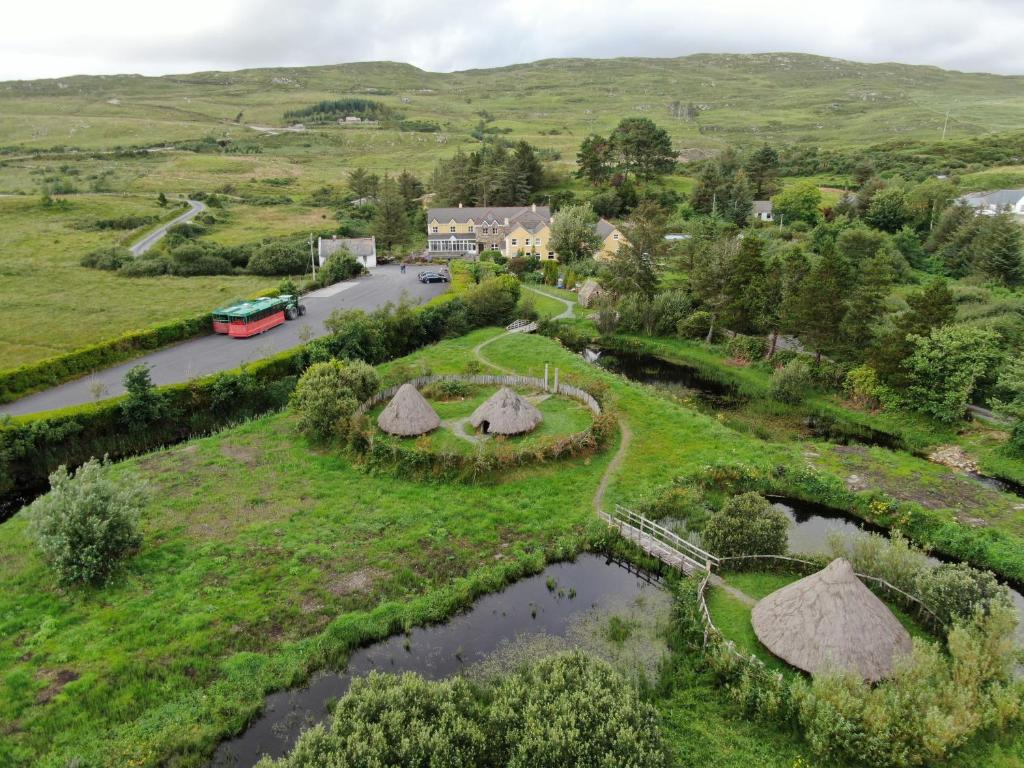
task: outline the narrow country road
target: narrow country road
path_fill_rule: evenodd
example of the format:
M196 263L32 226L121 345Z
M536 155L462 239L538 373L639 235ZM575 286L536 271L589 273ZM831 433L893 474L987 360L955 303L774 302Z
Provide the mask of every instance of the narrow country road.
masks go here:
M190 207L189 210L167 223L160 226L132 245L130 249L135 256L139 256L146 252L165 236L171 227L188 221L206 209L206 205L199 201L188 199L186 201Z
M0 412L16 416L73 406L120 395L124 392L122 380L129 369L140 364L148 365L154 384L161 385L177 383L240 366L298 346L306 340L326 334L324 322L336 309L359 309L371 311L390 303L396 304L405 296L415 302L422 302L448 291L448 283L421 284L412 270L402 274L398 265L382 265L373 269L370 275L333 285L306 295L301 299L307 310L306 315L248 339L237 339L215 334L192 339L0 406Z

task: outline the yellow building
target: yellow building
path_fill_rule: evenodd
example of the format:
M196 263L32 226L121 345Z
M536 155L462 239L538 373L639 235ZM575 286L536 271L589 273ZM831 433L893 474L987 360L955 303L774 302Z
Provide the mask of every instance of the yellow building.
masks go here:
M427 212L428 251L432 256L451 257L473 257L486 250L497 250L507 257L532 255L544 260L555 260L558 256L550 246L552 216L549 207L533 205L520 207L476 207L430 208ZM619 230L602 218L595 227L603 242L595 258L606 259L616 252L623 239Z

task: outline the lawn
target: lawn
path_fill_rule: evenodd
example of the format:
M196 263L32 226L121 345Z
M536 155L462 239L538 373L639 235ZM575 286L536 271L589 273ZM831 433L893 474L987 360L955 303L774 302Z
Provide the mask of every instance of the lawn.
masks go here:
M95 221L126 216L166 215L152 197L90 194L69 197L65 206L42 206L38 197L0 198L0 250L3 254L0 287L0 370L51 357L128 332L173 320L196 315L273 285L273 280L252 276L124 278L110 272L80 267L80 258L97 247L130 243L151 227L132 231L87 229Z

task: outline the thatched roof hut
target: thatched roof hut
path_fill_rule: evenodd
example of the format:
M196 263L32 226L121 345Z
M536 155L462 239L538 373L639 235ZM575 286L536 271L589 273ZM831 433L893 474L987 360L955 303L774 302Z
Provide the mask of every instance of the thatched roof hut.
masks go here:
M440 426L440 417L412 384L407 383L402 385L378 418L378 426L384 431L397 436L415 436L425 434Z
M539 410L515 392L507 387L502 387L475 410L470 419L472 426L488 434L513 435L530 432L542 422L543 418Z
M862 583L847 560L839 558L822 570L778 590L757 603L751 614L752 625L760 641L774 654L794 666L812 673L832 668L848 670L873 683L890 675L895 659L912 651L912 642L908 632L881 600Z

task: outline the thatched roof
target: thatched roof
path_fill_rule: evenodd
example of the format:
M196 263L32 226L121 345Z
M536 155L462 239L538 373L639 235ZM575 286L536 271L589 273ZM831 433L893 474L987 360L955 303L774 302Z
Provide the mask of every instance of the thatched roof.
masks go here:
M846 669L873 683L891 674L894 659L911 652L912 644L909 634L883 602L862 583L847 560L839 558L822 570L782 588L763 599L753 609L751 619L757 637L772 653L794 666L812 673L832 668Z
M400 436L412 436L425 434L440 426L440 418L415 387L408 383L402 385L378 418L378 425L383 431Z
M475 410L470 419L472 426L477 429L484 425L484 431L490 434L513 435L531 431L544 420L539 410L511 389L503 387Z

